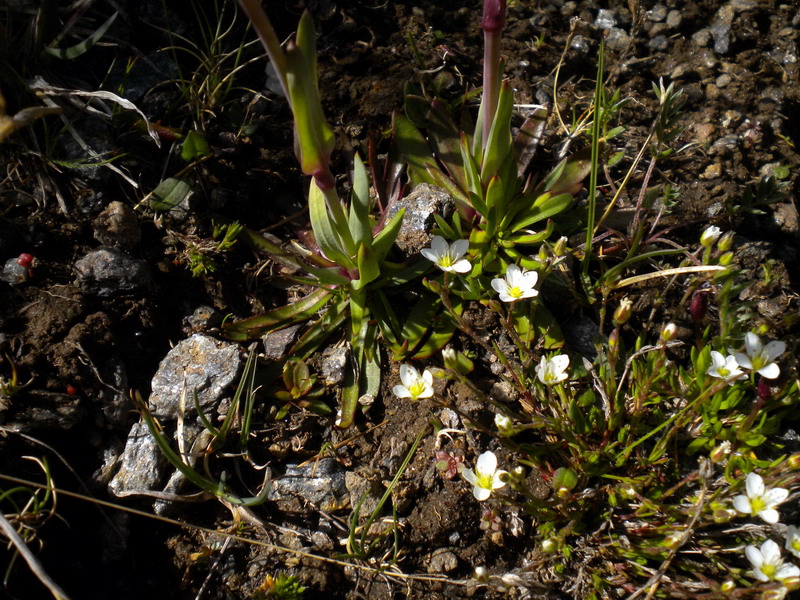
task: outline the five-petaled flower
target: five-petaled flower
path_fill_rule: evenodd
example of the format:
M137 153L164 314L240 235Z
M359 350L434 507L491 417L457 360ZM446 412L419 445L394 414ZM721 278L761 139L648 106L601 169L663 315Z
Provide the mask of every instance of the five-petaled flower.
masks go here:
M421 374L413 367L405 364L400 366L400 378L403 385L397 385L393 387L393 394L399 398L410 398L414 400L422 398L428 398L434 395L432 373L427 369Z
M800 528L793 526L787 526L785 548L796 557L800 558Z
M543 357L536 369L538 379L545 385L553 385L567 379L568 375L567 370L570 360L568 355L555 355L551 358Z
M473 495L479 501L484 501L489 498L493 490L503 487L505 483L502 478L508 472L497 469L497 458L493 452L487 451L480 455L477 460L475 471L466 467L461 471L461 475L473 486Z
M739 367L736 357L732 355L725 357L720 353L716 351L711 351L712 364L706 372L709 375L722 379L732 386L736 379L743 377L744 373Z
M529 271L522 269L518 266L512 264L507 267L504 278L496 278L491 281L492 288L499 293L501 302L512 302L523 299L537 296L539 292L534 287L538 280L538 273L534 271Z
M464 257L469 247L469 240L458 240L449 245L442 236L434 236L431 242L431 247L422 249L421 252L424 257L432 261L442 270L447 272L468 273L471 269L471 263Z
M767 538L762 544L760 549L755 546L751 545L745 546L745 553L753 568L753 576L760 581L764 582L771 581L783 581L791 577L796 577L800 576L800 568L792 564L785 564L781 557L780 549L777 543Z
M762 343L760 339L756 334L750 332L745 335L745 353L736 353L735 358L738 364L742 367L756 372L768 379L776 379L780 374L780 367L773 361L786 351L786 344L781 341L771 341L765 347Z
M780 517L778 511L774 507L783 502L789 496L789 490L782 488L767 489L761 476L752 472L747 475L746 482L746 495L738 495L733 500L733 506L740 513L756 515L766 522L772 524L778 523Z

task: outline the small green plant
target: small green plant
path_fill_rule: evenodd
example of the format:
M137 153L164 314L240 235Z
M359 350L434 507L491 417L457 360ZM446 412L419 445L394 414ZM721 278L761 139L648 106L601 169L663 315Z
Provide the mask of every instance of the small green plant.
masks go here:
M219 257L230 251L236 243L242 227L239 223L219 224L212 222L213 229L211 239L202 239L197 237L180 234L176 232L170 233L174 238L184 245L184 250L180 253L179 260L186 264L194 277L204 277L219 270Z
M749 184L742 195L741 199L730 198L726 200L726 207L731 214L740 213L754 215L761 215L766 214L765 208L785 199L790 182L785 180L789 174L788 170L784 167L779 167L774 174L761 177L757 182Z
M282 370L282 381L285 389L276 389L270 393L284 404L275 415L276 420L284 418L293 406L306 409L321 415L328 415L332 412L329 406L319 399L326 392L325 388L317 384L317 377L313 375L305 361L297 358L290 358L284 364Z
M267 575L263 583L250 597L251 600L301 600L304 596L306 589L298 580L295 576L289 575L285 573L279 573L275 576Z

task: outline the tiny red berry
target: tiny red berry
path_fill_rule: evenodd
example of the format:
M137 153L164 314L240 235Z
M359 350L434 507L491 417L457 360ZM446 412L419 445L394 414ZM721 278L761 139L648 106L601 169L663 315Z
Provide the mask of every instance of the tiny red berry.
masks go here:
M78 388L72 385L68 385L66 389L67 394L70 395L76 395L78 392Z
M17 263L21 266L26 268L30 267L32 263L34 258L32 254L28 253L21 253L17 259Z

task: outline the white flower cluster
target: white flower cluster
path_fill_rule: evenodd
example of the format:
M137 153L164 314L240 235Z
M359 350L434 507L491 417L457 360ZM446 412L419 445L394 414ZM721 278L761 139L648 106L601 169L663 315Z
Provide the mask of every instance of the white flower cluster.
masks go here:
M745 335L745 353L736 352L731 349L726 357L719 352L711 351L712 364L706 372L710 376L722 379L731 385L737 380L747 375L743 369L757 373L767 379L776 379L780 374L780 369L775 360L786 351L786 344L781 341L772 341L764 346L756 334L750 332Z
M775 507L787 499L789 492L786 488L767 488L761 476L752 472L747 475L745 485L745 494L736 496L733 500L733 506L738 512L758 517L770 524L777 524L781 517ZM793 564L784 562L778 544L771 539L767 539L758 547L751 545L745 546L745 554L752 566L752 575L761 582L775 581L783 583L790 579L800 578L800 568ZM800 528L789 526L786 533L785 548L796 557L800 558Z

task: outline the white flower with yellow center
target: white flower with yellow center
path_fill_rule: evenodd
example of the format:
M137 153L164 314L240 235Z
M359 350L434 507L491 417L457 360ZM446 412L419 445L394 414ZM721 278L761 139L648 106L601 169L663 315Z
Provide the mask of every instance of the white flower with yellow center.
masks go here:
M777 581L781 582L789 578L800 576L800 568L792 564L785 564L781 557L780 549L777 543L768 539L762 543L760 548L751 545L745 546L745 553L753 568L753 576L760 581L764 582L773 581Z
M497 458L493 452L487 451L480 455L476 463L475 472L472 469L466 468L461 471L461 475L473 486L473 495L479 501L484 501L489 498L493 490L501 488L506 484L501 477L508 473L502 470L497 470Z
M470 262L464 256L469 248L469 240L458 240L449 245L442 236L434 236L431 242L431 247L422 249L421 254L426 258L432 261L442 270L447 272L468 273L472 268Z
M416 368L405 364L400 366L400 378L403 385L397 385L393 387L393 394L399 398L410 398L414 400L422 398L429 398L434 394L432 373L427 369L420 375Z
M732 355L724 356L720 353L716 351L711 351L712 364L706 372L710 376L722 379L732 386L736 379L742 378L745 374L739 367L736 357Z
M567 379L568 375L567 370L570 360L568 355L555 355L551 358L543 357L536 369L538 379L545 385L553 385Z
M780 368L774 361L778 357L784 353L786 349L786 344L781 341L771 341L765 347L762 343L759 337L753 333L747 333L745 337L745 353L736 353L735 358L737 362L741 367L754 371L758 373L767 379L776 379L780 374Z
M775 507L788 498L789 490L782 488L767 489L761 476L752 472L747 475L746 482L746 495L738 495L733 500L733 506L738 512L758 516L767 523L773 524L778 523L780 516Z
M524 270L516 265L508 265L504 278L496 278L491 281L492 288L499 293L500 300L504 302L514 302L518 300L529 298L537 296L539 292L534 287L538 280L538 272Z
M785 548L792 554L798 558L800 558L800 528L793 526L788 526L786 533L786 539Z

